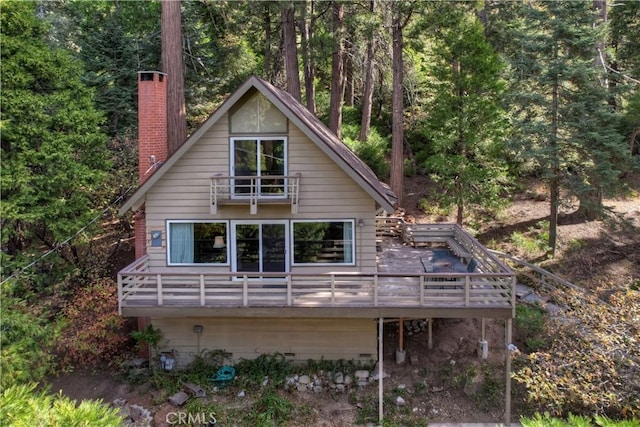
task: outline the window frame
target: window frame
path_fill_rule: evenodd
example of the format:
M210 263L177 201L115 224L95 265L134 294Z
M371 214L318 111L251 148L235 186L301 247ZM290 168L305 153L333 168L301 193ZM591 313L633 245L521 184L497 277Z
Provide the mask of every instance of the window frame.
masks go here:
M355 219L296 219L291 221L291 228L290 232L291 240L290 245L291 255L290 264L292 267L297 266L312 266L316 267L321 266L327 267L328 266L356 266L356 242L357 238L356 233L356 223ZM295 237L295 223L340 223L344 224L349 223L351 226L351 262L296 262L295 259L296 244Z
M166 265L171 267L190 266L208 266L223 267L231 265L230 258L230 253L229 234L230 226L228 220L210 220L206 219L192 220L188 219L186 220L166 220L167 239L166 256ZM199 263L195 262L189 263L177 263L171 261L171 252L172 238L171 228L173 224L219 224L224 225L225 230L224 239L225 246L226 262L215 262Z
M254 141L256 150L256 178L259 184L257 187L261 189L261 179L270 179L268 175L262 175L262 170L260 162L261 158L261 153L260 148L263 141L282 141L283 145L283 176L288 176L288 136L281 134L266 135L268 134L252 135L247 134L240 136L230 136L229 149L230 147L229 170L229 174L232 183L231 194L231 198L236 199L243 199L250 198L252 194L235 193L236 161L235 156L236 142L241 141ZM264 198L286 199L288 196L288 180L284 178L282 186L283 192L273 194L260 191L256 194L257 197Z

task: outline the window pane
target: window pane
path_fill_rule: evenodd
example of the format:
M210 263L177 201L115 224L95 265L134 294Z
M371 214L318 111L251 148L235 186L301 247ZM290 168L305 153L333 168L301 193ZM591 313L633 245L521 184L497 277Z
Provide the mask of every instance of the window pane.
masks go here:
M294 240L294 263L353 263L353 227L351 222L294 222L293 226Z
M278 175L282 176L285 175L284 140L260 140L260 160L261 176ZM261 193L284 193L284 179L261 179Z
M260 132L285 133L287 129L286 117L272 104L263 96L261 94L259 98L260 117L259 130Z
M258 224L238 224L235 229L236 239L236 247L237 269L238 272L256 272L260 271L260 229Z
M234 113L231 117L231 132L238 133L256 133L259 131L258 98L259 97L255 96L251 98Z
M226 245L227 235L226 223L195 223L177 222L175 223L169 223L169 262L172 264L215 264L220 263L225 264L228 262Z
M243 104L240 108L235 111L231 117L231 132L236 133L285 133L287 130L287 118L278 109L261 94L257 93Z
M257 160L257 140L234 140L234 163L233 168L234 172L234 176L249 176L253 177L257 176L258 169ZM251 179L236 179L234 182L234 190L235 194L247 194L252 192Z

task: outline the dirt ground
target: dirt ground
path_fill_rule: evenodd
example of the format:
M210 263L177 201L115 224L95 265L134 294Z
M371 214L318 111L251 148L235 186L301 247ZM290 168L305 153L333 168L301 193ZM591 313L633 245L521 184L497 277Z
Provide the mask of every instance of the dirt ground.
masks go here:
M504 321L492 320L487 321L486 336L489 346L489 360L480 362L477 352L481 331L480 320L435 319L433 329L434 349L428 349L426 332L405 336L406 364L395 364L398 335L398 323L390 323L385 326L384 370L390 375L385 381L385 394L395 397L404 384L403 396L411 419L432 422L504 422ZM607 221L573 222L567 214L576 207L566 206L560 220L557 261L545 261L545 266L576 284L596 288L605 283L621 286L640 280L640 175L629 180L635 191L634 197L606 200L605 205L610 206L620 220L613 224ZM101 399L108 404L118 397L153 410L156 425L167 425L163 418L172 407L167 403L157 403L157 393L147 385L133 386L117 380L110 372L89 373L77 371L49 379L51 392L60 392L73 399ZM544 189L532 187L516 198L504 212L484 220L482 228L476 231L476 237L483 243L506 252L516 249L506 244L496 244L515 231L525 232L538 222L548 217L549 205ZM296 399L314 408L316 425L333 426L353 426L360 410L353 396L338 398L333 394L298 393ZM420 222L453 221L453 216L441 217L426 214L418 208L429 182L424 176L407 179L405 201L407 218ZM498 384L491 393L478 397L479 385L493 379ZM522 412L519 397L514 395L511 418L516 421ZM373 384L366 393L377 397L377 385ZM221 398L232 404L240 404L235 396ZM517 329L513 341L518 344Z

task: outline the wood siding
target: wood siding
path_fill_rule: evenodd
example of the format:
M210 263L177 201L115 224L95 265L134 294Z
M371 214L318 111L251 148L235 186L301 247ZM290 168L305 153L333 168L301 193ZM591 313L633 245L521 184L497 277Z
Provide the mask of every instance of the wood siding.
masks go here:
M190 317L172 318L151 318L152 326L162 329L163 338L162 351L174 351L178 368L183 368L200 352L207 350L224 350L232 354L233 363L243 358L253 359L263 354L282 353L288 360L305 361L312 359L338 360L340 359L367 362L377 359L377 325L375 319L313 319L262 318L258 323L255 319ZM193 330L193 325L200 325L204 328L199 338Z
M376 265L375 230L375 201L295 126L290 124L287 147L288 153L288 175L301 173L300 190L300 200L297 214L291 214L289 206L267 205L258 205L258 215L250 215L249 206L221 206L217 215L211 215L209 209L210 177L215 174L229 174L229 152L228 115L225 115L186 153L174 165L146 194L146 214L147 230L162 230L165 242L162 248L148 247L150 269L157 269L166 267L166 221L182 219L187 220L294 219L345 219L364 220L365 225L361 227L356 226L356 266L331 266L331 270L371 272L375 271ZM180 268L192 271L228 271L229 267L170 267L178 272ZM307 272L326 270L326 264L316 267L292 267L292 271Z

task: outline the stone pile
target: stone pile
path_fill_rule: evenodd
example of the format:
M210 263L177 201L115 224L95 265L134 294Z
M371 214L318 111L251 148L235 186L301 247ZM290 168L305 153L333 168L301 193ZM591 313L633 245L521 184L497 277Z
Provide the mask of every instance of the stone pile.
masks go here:
M377 376L372 374L367 370L358 370L352 375L341 372L329 372L319 371L318 373L310 375L295 375L287 377L285 381L285 390L296 390L300 392L310 392L319 393L326 391L346 392L355 387L366 387L377 380Z
M151 412L142 406L134 404L130 404L124 399L117 398L112 402L112 406L119 409L120 414L123 418L123 426L147 427L151 427L153 418Z
M416 319L412 320L407 320L403 321L403 325L405 333L405 335L410 336L421 333L427 330L428 326L428 320L422 319Z

